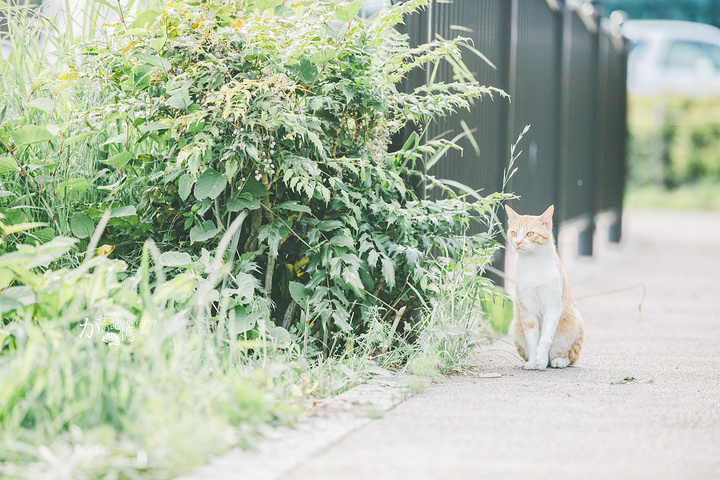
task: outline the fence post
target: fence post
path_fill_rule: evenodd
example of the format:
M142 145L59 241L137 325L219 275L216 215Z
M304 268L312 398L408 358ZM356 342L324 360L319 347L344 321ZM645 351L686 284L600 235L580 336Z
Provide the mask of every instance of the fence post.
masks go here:
M596 109L598 58L598 40L596 10L590 2L580 5L566 4L563 20L562 96L561 139L561 150L559 222L571 221L579 226L578 247L578 255L592 255L595 224L595 164L597 156L595 150Z
M610 226L609 233L609 241L615 243L619 243L622 236L622 221L624 197L626 174L627 150L628 129L627 126L627 56L628 52L625 40L622 36L619 30L622 22L622 16L621 20L613 24L613 28L617 29L619 41L623 43L619 52L619 70L616 74L616 86L618 90L618 106L619 110L616 117L618 133L619 154L618 163L618 168L616 172L619 184L617 187L618 191L615 208L616 210L616 215Z
M501 58L497 58L498 70L498 86L507 92L509 87L511 72L510 58L511 50L511 43L510 38L514 20L512 10L512 2L503 0L500 5L501 34L498 39L500 46L499 50ZM504 101L497 107L497 130L496 151L492 153L496 165L495 169L497 173L496 185L503 187L504 173L509 157L508 135L509 129L509 110L508 103ZM496 251L493 260L493 267L500 271L505 271L506 250L502 248ZM503 285L505 278L491 273L490 277L497 285ZM505 226L507 222L505 211L502 207L498 212L499 216L498 220Z

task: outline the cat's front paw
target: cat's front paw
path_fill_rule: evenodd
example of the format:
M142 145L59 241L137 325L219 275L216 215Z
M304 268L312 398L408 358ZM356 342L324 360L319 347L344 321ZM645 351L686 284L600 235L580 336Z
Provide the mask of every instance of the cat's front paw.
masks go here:
M530 359L532 360L528 360L523 367L526 370L536 370L537 368L536 364L534 359Z
M548 353L538 352L536 356L535 361L536 369L540 370L544 370L547 368L548 364Z
M564 368L568 367L570 363L569 359L563 358L554 358L551 362L551 367L556 368Z

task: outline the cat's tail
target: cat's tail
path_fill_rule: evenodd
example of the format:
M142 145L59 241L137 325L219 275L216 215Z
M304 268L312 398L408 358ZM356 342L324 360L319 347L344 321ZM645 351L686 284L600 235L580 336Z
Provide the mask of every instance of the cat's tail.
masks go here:
M574 365L577 361L579 357L582 346L584 334L584 329L582 325L580 327L580 331L579 335L575 341L571 346L568 352L568 358L570 362L570 365Z

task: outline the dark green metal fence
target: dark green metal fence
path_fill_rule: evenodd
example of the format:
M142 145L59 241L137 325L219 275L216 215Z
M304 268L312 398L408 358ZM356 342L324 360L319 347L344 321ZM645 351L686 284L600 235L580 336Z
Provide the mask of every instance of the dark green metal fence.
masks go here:
M464 152L452 152L428 172L438 178L455 180L488 193L499 190L510 155L510 146L527 124L532 126L520 145L523 151L509 189L522 197L510 205L522 212L539 214L552 203L556 208L556 223L560 228L571 223L580 229L579 254L592 255L592 240L598 215L610 213L612 221L610 240L619 242L625 171L626 106L625 83L625 43L618 26L600 19L594 4L544 0L455 0L450 3L436 3L429 10L409 18L407 29L414 43L423 43L438 35L449 39L459 35L472 38L476 47L494 63L495 69L473 54L463 56L467 65L481 83L502 88L511 95L511 101L499 98L477 102L469 112L463 112L429 128L429 138L439 135L453 136L463 131L461 121L466 122L479 146L479 153L467 137L460 140ZM409 79L408 89L427 81L427 73L420 73ZM452 80L452 69L445 67L437 72L436 81Z

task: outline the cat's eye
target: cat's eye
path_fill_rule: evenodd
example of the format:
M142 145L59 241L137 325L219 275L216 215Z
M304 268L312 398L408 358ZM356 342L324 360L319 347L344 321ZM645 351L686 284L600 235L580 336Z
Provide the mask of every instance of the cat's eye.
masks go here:
M515 237L517 236L517 232L513 231L510 232L511 236Z
M527 235L527 237L532 237L534 234L534 232L528 232Z

